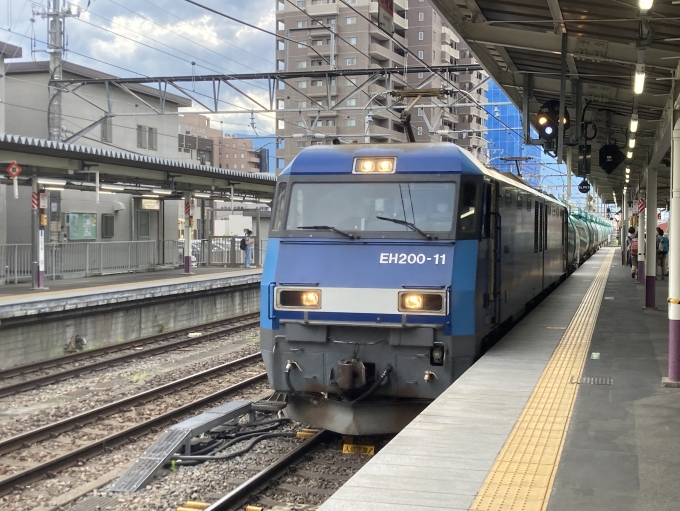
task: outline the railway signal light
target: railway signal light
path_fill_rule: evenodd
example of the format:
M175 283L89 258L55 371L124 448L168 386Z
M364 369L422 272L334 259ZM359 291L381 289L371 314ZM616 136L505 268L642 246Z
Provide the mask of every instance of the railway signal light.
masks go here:
M538 129L539 137L544 140L549 141L553 140L558 136L559 126L560 103L556 100L552 100L543 104L541 107L537 117ZM564 116L561 120L564 126L565 132L570 126L570 119L568 111L565 108Z

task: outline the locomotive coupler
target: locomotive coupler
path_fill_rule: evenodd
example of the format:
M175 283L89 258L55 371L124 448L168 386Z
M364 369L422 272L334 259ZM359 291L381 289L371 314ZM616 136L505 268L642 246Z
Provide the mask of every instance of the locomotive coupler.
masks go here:
M353 358L340 360L335 371L335 384L342 390L350 390L362 388L366 385L366 366L359 360Z

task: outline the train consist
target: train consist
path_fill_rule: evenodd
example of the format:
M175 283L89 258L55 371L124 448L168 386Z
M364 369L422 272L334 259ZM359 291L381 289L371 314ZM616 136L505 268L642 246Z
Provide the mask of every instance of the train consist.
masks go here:
M261 289L261 348L271 387L288 395L288 415L305 423L350 435L391 433L399 430L470 367L495 338L603 244L612 231L610 225L580 210L570 215L567 205L534 189L515 176L486 168L454 144L392 144L378 145L316 146L303 150L278 178Z

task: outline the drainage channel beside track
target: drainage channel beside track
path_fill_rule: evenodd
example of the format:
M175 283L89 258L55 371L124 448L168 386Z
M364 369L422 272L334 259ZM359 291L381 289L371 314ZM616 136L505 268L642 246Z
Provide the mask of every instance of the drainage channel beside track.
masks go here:
M22 490L25 486L45 477L58 477L59 471L95 456L108 452L117 447L164 426L206 406L218 402L265 380L266 375L262 370L261 357L258 353L216 367L69 418L0 442L0 454L3 458L2 469L13 472L0 480L0 496L16 490ZM63 448L68 445L76 448L64 453ZM28 462L36 464L22 470Z
M0 387L0 398L69 379L88 373L108 368L121 363L185 348L197 344L209 341L217 337L258 326L258 314L249 314L199 326L172 331L104 347L79 352L46 361L19 366L0 372L0 384L11 381ZM199 331L201 335L187 337L187 335ZM35 373L48 373L35 376ZM177 337L181 338L174 340L169 340Z

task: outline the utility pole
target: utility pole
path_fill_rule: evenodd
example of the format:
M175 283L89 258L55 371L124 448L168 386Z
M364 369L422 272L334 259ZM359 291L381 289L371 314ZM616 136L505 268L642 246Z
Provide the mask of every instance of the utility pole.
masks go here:
M40 15L43 19L47 19L47 51L50 55L50 77L48 83L49 92L48 115L48 136L50 141L61 141L61 131L62 125L61 114L62 100L61 87L54 84L54 81L62 79L63 61L63 55L66 49L65 28L65 18L70 17L79 17L81 12L80 6L75 14L71 11L71 4L63 0L48 0L48 8L33 8L34 15Z

